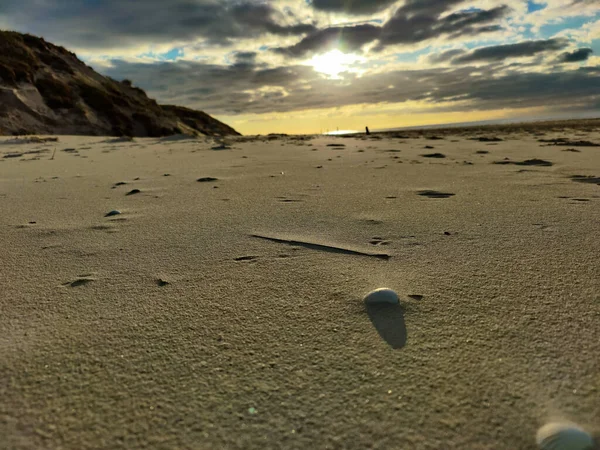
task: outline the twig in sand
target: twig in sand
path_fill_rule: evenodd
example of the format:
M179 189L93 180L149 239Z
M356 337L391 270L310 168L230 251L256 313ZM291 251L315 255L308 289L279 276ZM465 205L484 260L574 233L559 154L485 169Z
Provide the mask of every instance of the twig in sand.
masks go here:
M50 160L54 160L56 151L56 147L55 145L54 150L52 156L50 159Z
M352 255L367 256L382 259L389 259L392 257L388 254L364 252L348 249L340 247L295 240L284 239L272 237L257 234L253 234L250 236L262 239L285 244L299 246L315 250Z

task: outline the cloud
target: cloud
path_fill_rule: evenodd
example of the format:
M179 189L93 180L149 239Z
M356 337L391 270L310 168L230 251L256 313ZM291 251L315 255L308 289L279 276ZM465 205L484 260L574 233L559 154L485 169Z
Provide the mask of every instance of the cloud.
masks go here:
M292 15L282 13L268 2L221 0L169 0L167 4L162 0L129 1L111 0L84 2L77 0L45 1L29 0L2 0L0 15L9 18L15 29L34 32L56 43L70 42L80 48L108 48L144 44L162 44L177 41L193 42L197 40L204 40L214 45L225 45L236 39L245 39L267 34L282 36L299 36L317 30L313 23L299 23Z
M451 39L466 35L475 35L502 30L501 26L496 24L492 25L490 23L502 18L509 12L509 8L503 5L487 10L469 10L457 12L441 17L442 13L446 12L452 4L461 3L457 0L437 1L432 0L418 3L414 0L397 10L393 17L385 24L379 39L381 47L396 44L404 44L415 43L446 35Z
M506 6L500 6L487 10L469 10L456 12L443 16L454 5L460 4L464 0L410 0L403 6L382 26L367 24L348 26L336 26L317 30L309 34L296 44L286 47L278 47L273 50L277 53L294 57L301 57L307 54L337 48L343 51L356 51L368 43L379 41L376 50L381 51L384 47L399 44L412 44L443 36L447 36L451 39L467 35L475 36L480 34L498 31L503 28L499 25L491 23L505 16L510 9Z
M592 56L600 23L595 0L553 0L547 0L547 8L527 15L524 1L520 0L311 0L89 0L0 0L0 24L38 35L84 55L86 62L115 79L129 78L162 103L179 104L221 115L266 114L296 114L300 111L359 105L397 104L400 109L419 102L440 111L451 106L457 111L486 110L519 107L592 108L600 102L598 57ZM341 73L339 79L331 79L298 62L312 54L335 49L346 52L361 53L360 71ZM587 22L565 33L563 15L578 16L576 23ZM164 60L176 48L179 56L176 61ZM538 33L534 26L553 25Z
M460 55L463 55L465 52L465 50L459 49L453 49L447 50L442 52L430 54L427 58L428 62L432 64L437 64L449 61Z
M449 102L463 101L467 110L478 110L520 107L565 107L571 104L593 107L600 99L597 83L600 67L583 67L565 72L543 73L499 72L497 66L482 67L458 66L451 68L404 71L399 70L382 73L358 75L350 74L343 80L327 79L306 66L295 65L270 68L251 66L225 66L204 64L197 62L166 62L158 64L134 64L122 61L113 61L113 68L102 69L105 74L117 79L129 78L162 103L179 104L204 110L211 114L221 115L286 112L360 104L397 103L420 101L441 108Z
M294 45L287 47L274 48L274 52L288 56L299 57L311 52L324 51L335 48L346 52L350 52L358 50L364 45L377 39L381 31L381 27L369 24L344 27L333 27L322 29L310 34Z
M372 14L383 10L397 2L397 0L312 0L312 5L315 9L332 12L339 12L349 14Z
M590 57L593 52L592 48L581 48L571 52L566 52L562 54L559 58L560 62L569 63L586 61Z
M526 41L513 44L509 44L484 47L476 49L453 60L453 63L466 63L482 61L501 61L510 58L529 57L544 52L561 50L568 46L568 40L560 37L555 39Z

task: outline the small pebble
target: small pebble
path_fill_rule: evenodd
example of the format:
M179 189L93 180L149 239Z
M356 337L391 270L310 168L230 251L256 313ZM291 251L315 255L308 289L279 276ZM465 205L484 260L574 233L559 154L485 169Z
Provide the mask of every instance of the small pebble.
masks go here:
M122 213L118 210L113 210L109 212L103 217L109 217L117 215L119 215Z
M130 191L126 194L127 196L137 194L142 192L138 189L134 189Z

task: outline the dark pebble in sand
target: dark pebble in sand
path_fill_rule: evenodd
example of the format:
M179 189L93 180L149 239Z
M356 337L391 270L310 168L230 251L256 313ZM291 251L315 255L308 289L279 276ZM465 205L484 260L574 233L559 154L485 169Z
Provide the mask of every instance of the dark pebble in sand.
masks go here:
M117 210L113 210L103 216L105 217L109 217L122 214L121 213L121 212Z
M413 294L412 294L408 296L410 298L416 300L421 300L423 299L423 295Z
M203 177L196 180L199 182L211 182L218 181L218 179L213 177Z
M441 153L431 153L429 154L425 154L421 155L422 157L431 158L443 158L447 157L443 154Z
M38 222L34 221L31 221L27 223L31 224L35 224Z
M138 189L134 189L130 191L126 194L127 196L137 194L142 192Z
M162 175L165 177L172 176L168 173L166 173Z
M159 279L156 280L156 284L161 287L162 287L166 286L170 284L169 282L159 278Z
M446 232L445 230L444 235L449 236L451 235L451 233L447 231Z
M427 145L423 148L428 149L434 149L434 147L429 145Z

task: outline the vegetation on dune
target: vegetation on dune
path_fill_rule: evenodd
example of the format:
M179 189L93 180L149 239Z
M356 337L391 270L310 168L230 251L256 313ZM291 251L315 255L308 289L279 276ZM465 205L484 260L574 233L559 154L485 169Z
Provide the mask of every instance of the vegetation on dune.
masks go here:
M51 75L46 75L35 80L35 85L42 96L47 106L53 109L66 108L75 108L77 101L75 94L70 86Z

